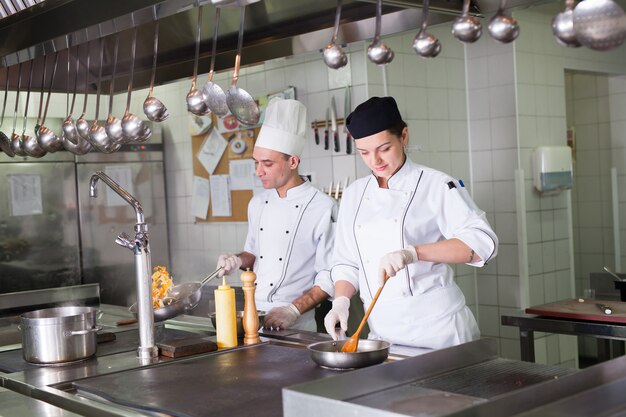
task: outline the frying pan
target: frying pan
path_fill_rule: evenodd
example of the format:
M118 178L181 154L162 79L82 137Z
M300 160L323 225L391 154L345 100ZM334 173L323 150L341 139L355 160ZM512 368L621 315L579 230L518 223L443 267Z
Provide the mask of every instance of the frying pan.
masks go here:
M341 349L346 340L340 341L325 341L312 344L307 347L314 362L324 368L336 370L350 370L369 366L381 363L388 357L389 351L391 344L385 341L379 340L364 339L359 341L357 352L340 352Z
M187 282L176 285L170 289L164 299L172 299L171 303L163 307L154 310L154 321L157 322L166 320L183 314L187 311L191 310L197 306L201 298L202 294L201 290L203 286L218 275L222 268L222 266L209 275L200 282ZM137 307L135 302L129 309L136 318L137 312Z

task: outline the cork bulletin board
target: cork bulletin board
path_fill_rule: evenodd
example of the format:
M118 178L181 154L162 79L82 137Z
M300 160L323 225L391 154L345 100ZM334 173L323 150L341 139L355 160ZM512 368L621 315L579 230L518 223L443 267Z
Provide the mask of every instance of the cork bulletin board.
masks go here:
M251 159L255 140L261 127L255 127L246 129L221 133L222 137L228 142L227 146L213 173L215 175L229 175L229 164L231 160L236 160ZM196 222L236 222L247 221L247 210L248 204L253 195L253 190L231 190L232 215L227 217L225 216L213 216L211 202L209 203L208 214L206 219L196 217ZM209 174L197 157L207 134L209 134L210 130L202 134L193 136L192 138L193 175L207 179L209 178ZM244 152L237 154L231 149L231 144L234 139L239 139L245 142L246 146ZM211 115L213 126L217 126L216 116Z
M260 126L264 117L264 110L271 99L275 97L281 97L287 99L296 99L296 88L290 86L281 91L260 97L254 97L261 111L261 117L258 126L248 127L240 124L238 129L233 126L239 123L230 114L218 120L215 115L211 115L211 128L201 134L192 135L192 153L193 175L208 180L210 176L200 161L197 156L204 142L205 138L216 126L221 127L220 134L228 143L226 148L212 175L229 175L230 162L234 160L241 160L252 159L252 154L255 142L260 130ZM212 202L210 201L206 218L195 218L196 222L247 222L247 207L253 195L253 190L231 190L231 201L232 211L231 216L212 216ZM245 150L240 153L233 151L236 142L240 143L245 142Z

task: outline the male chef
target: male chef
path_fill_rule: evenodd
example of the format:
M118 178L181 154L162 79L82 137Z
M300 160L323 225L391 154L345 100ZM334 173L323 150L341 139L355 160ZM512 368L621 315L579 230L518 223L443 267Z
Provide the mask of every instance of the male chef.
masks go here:
M256 171L265 191L254 196L248 206L248 232L243 253L220 255L217 265L223 268L220 274L227 275L238 269L251 269L257 274L255 298L257 309L267 311L264 321L264 327L278 329L293 328L316 331L314 307L333 293L333 284L330 278L329 268L333 242L337 206L334 200L314 187L299 175L298 169L302 152L306 141L307 121L307 108L297 100L275 98L269 103L265 113L265 117L253 150Z

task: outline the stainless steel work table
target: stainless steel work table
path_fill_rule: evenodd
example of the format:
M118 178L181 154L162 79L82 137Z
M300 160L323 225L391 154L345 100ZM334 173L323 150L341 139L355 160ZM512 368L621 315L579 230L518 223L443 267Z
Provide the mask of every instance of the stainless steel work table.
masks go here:
M161 356L148 363L141 363L136 356L137 325L116 326L117 320L129 318L130 314L125 307L99 305L103 313L98 320L105 330L115 333L115 340L100 344L96 356L79 362L60 366L37 366L25 362L21 356L20 344L15 344L17 328L13 320L8 321L3 334L7 349L0 349L0 370L4 369L4 373L0 372L0 385L28 398L83 415L97 416L136 416L150 414L149 410L126 407L120 403L100 398L96 400L78 395L73 383L80 380L83 385L83 392L87 392L85 388L91 381L100 377L113 378L117 381L126 381L128 376L159 373L165 371L166 376L170 375L169 370L180 370L173 388L164 377L166 390L181 389L181 398L187 390L200 389L202 394L198 400L199 404L212 404L211 397L225 388L229 395L222 395L222 407L232 407L240 414L226 413L230 415L245 415L250 412L250 407L240 407L240 394L255 394L254 383L260 379L269 378L275 380L273 388L267 381L262 387L273 397L266 400L265 410L273 415L280 414L281 403L280 388L289 384L331 375L335 372L319 368L312 362L305 348L306 344L329 339L328 335L291 330L259 332L263 343L250 348L242 347L177 359L173 359ZM206 384L188 384L187 379L181 376L189 367L182 364L194 361L209 367L214 363L223 363L222 357L236 365L244 361L241 356L256 358L248 363L264 369L256 373L256 380L243 369L235 370L242 374L239 380L229 385L219 383L213 371L206 373L206 381L217 385L205 392ZM214 330L208 317L183 316L158 324L155 329L156 335L163 334L169 338L182 334L214 340ZM275 362L281 358L293 362L286 368ZM131 391L144 384L134 384L126 390ZM0 416L6 410L0 405ZM288 349L277 347L280 345L292 347ZM247 385L243 384L246 379L252 381ZM170 363L174 368L167 368ZM184 405L192 403L188 400ZM212 356L220 357L213 360Z
M626 400L624 393L626 386L626 355L618 358L592 366L573 374L518 390L509 394L447 416L452 417L578 417L600 416L605 417L624 417L626 413Z
M521 361L535 362L534 331L549 333L596 337L598 341L598 359L602 362L611 358L611 342L617 340L626 340L626 325L607 322L600 322L532 315L520 313L520 315L501 315L501 323L504 325L518 327L520 339ZM614 356L620 356L624 353L622 343L617 343L613 345Z
M277 332L261 331L262 344L174 359L162 357L149 364L140 363L133 348L123 351L101 348L101 355L83 362L60 367L38 367L0 375L0 384L20 394L72 413L97 417L157 415L177 405L172 401L141 408L151 396L150 384L163 384L154 387L165 393L172 387L183 399L185 407L173 412L188 411L195 416L216 415L292 415L299 417L319 414L320 406L328 403L317 394L340 396L348 392L361 394L344 402L343 415L365 410L364 416L416 415L416 410L422 410L424 416L440 416L480 407L496 399L579 372L575 370L498 358L494 340L486 339L404 360L382 364L360 370L344 372L329 371L316 367L304 347L309 343L328 339L328 335L289 330ZM181 316L163 324L170 331L188 331L206 338L212 338L212 327L207 317ZM136 332L135 326L115 326L115 321L130 314L125 309L103 305L101 319L106 329L117 333L117 343L126 343L126 331ZM304 387L319 387L310 403L289 397L289 393ZM138 404L132 404L134 389L143 392ZM305 409L292 414L294 405ZM187 377L188 370L192 370L192 381Z
M576 374L577 370L517 361L498 357L495 340L491 339L482 339L416 357L341 374L325 379L283 388L283 407L285 417L311 417L323 415L327 417L341 417L349 415L357 415L365 417L410 416L430 417L447 416L466 409L470 410L497 398L502 398L519 390Z
M48 417L52 416L61 417L73 417L79 415L47 403L15 392L0 388L0 415L3 417Z

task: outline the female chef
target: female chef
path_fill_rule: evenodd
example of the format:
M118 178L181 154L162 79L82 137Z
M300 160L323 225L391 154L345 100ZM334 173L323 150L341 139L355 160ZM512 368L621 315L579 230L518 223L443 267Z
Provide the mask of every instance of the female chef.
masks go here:
M325 329L336 341L346 329L350 299L357 289L366 309L387 274L389 278L368 320L371 339L384 339L394 344L437 349L452 346L479 338L477 323L465 303L464 295L454 281L450 263L465 263L479 268L496 256L498 241L483 212L474 203L461 182L442 172L414 163L404 154L408 140L408 129L392 97L374 97L359 105L347 118L347 127L355 140L357 151L373 174L352 183L343 194L338 217L331 276L335 286L333 306L325 318Z

